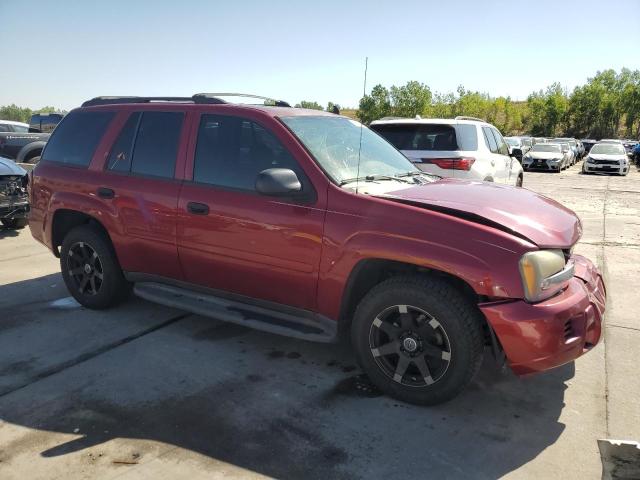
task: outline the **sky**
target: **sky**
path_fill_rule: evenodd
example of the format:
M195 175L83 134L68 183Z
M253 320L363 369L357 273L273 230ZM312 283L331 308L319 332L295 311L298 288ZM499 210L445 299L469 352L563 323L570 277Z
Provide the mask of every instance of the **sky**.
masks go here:
M0 68L0 105L14 104L34 109L49 105L68 110L98 95L189 96L198 92L239 92L257 94L297 103L302 100L337 103L344 107L356 107L363 91L365 57L368 57L367 91L377 84L400 85L414 79L426 84L435 92L451 92L462 84L466 89L523 100L530 93L557 81L570 90L603 69L640 69L640 0L578 1L573 0L501 1L444 0L358 1L341 0L301 1L258 1L134 0L80 1L0 0L0 43L3 53Z

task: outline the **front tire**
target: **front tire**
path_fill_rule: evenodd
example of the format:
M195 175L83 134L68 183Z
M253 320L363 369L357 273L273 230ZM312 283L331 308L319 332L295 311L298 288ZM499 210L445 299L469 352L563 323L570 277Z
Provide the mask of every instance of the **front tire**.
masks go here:
M516 187L522 187L523 185L523 177L524 176L520 175L517 180L516 183Z
M125 279L111 244L102 233L87 225L82 225L71 230L65 237L62 244L60 259L61 270L64 281L71 295L82 305L91 309L105 309L118 304L127 298L131 290L131 285Z
M403 277L391 278L379 284L366 295L357 307L351 330L351 337L358 362L373 384L390 396L409 403L424 405L433 405L448 401L460 393L474 377L481 365L484 345L482 330L482 317L474 304L453 287L444 281L427 277Z
M20 229L25 228L28 224L28 219L26 218L15 218L11 219L2 219L2 223L6 228L13 229Z

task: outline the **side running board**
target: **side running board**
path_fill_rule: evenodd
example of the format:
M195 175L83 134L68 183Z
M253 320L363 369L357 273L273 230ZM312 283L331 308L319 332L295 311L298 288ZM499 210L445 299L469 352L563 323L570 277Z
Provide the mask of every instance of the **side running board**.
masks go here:
M196 314L245 326L251 328L281 335L317 342L335 342L337 338L337 322L325 317L305 311L300 316L292 313L287 313L260 306L245 303L204 293L196 292L183 288L152 282L141 282L134 285L134 293L141 298L160 304L184 310Z

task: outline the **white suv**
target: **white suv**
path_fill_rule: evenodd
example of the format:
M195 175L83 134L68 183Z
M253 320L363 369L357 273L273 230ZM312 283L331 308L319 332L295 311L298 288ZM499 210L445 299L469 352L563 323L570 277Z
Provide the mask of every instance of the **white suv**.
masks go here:
M422 119L418 116L414 119L403 119L397 118L376 120L369 127L385 138L413 162L422 170L439 176L493 182L518 186L523 186L523 170L519 161L510 155L510 150L501 133L492 125L481 120L470 117L457 117L453 119Z

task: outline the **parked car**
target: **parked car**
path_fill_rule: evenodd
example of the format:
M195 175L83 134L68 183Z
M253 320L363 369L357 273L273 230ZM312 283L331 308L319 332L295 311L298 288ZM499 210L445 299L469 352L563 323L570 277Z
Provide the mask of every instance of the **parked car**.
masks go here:
M588 154L593 145L594 145L599 142L595 141L597 140L589 139L581 139L581 142L584 146L585 150L585 154Z
M272 102L274 106L232 105L213 93L181 98L95 98L67 115L53 133L30 180L30 228L33 236L59 256L63 279L74 298L86 308L101 309L116 305L132 291L143 298L206 316L302 339L331 342L348 333L359 364L376 386L397 399L420 404L442 403L460 393L479 369L485 346L506 359L516 374L540 372L576 359L599 343L606 288L594 263L572 251L583 231L577 215L557 202L528 190L483 182L436 178L421 171L383 138L351 119L326 112L287 107L285 102ZM466 143L485 123L444 123L438 133L452 127ZM482 134L498 139L490 129Z
M557 143L538 143L532 147L530 151L523 157L523 166L525 170L534 169L544 169L559 172L570 165L570 155L568 145L563 149L562 145Z
M531 149L532 144L530 139L522 137L505 137L505 140L511 149L512 155L518 159L522 164L522 159L525 154Z
M583 173L616 173L625 176L629 173L629 159L622 144L620 143L608 142L610 143L599 143L593 146L583 165Z
M20 163L34 163L38 161L43 148L50 135L47 133L29 133L29 126L23 123L5 120L0 120L0 156L11 159Z
M632 157L635 161L637 166L640 166L640 143L637 143L632 152Z
M12 160L4 157L0 157L0 221L5 228L16 229L24 228L27 224L27 216L29 208L27 193L27 172Z
M551 140L551 143L567 144L571 151L569 166L575 165L580 158L580 153L576 139L568 138L555 138Z
M457 117L453 119L396 119L378 120L371 123L370 128L385 138L423 171L438 176L522 186L523 180L523 170L519 162L510 155L508 145L498 130L492 125L481 120L468 117Z
M64 114L58 113L50 113L48 114L33 114L30 119L29 125L32 130L45 133L51 133L60 122L64 116Z
M639 142L632 140L623 140L623 145L627 153L627 156L632 157L633 157L633 151L636 146Z

